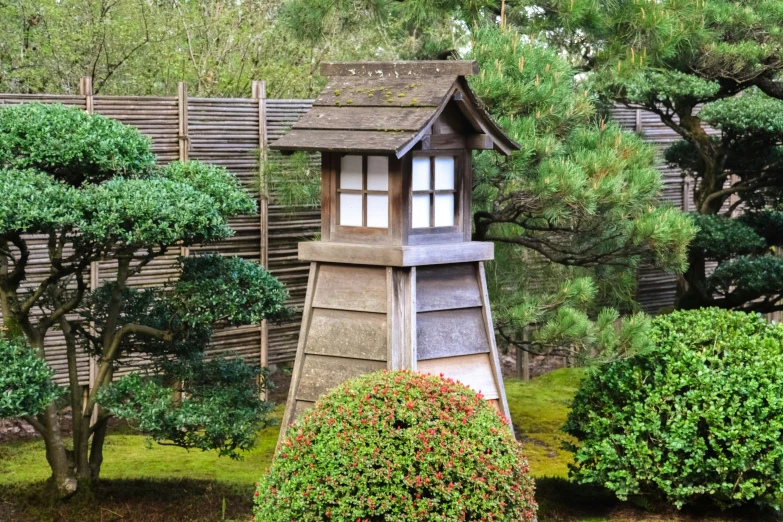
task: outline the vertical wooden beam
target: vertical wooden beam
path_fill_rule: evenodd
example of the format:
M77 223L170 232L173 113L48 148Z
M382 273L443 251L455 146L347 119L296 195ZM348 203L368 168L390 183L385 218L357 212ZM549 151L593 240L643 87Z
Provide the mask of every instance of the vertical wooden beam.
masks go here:
M636 109L635 116L635 132L639 133L643 133L642 113L641 109Z
M178 130L179 156L179 161L188 161L188 150L189 146L188 127L188 99L187 84L184 82L178 82L178 121L179 125Z
M417 365L416 344L416 268L399 268L387 267L387 369L392 370L416 370Z
M530 380L530 371L529 352L521 347L517 347L516 352L516 362L517 378L519 378L526 382ZM525 342L529 340L529 333L527 329L524 329L522 333L522 341Z
M85 109L88 114L94 114L94 105L92 77L85 76L80 78L80 94L85 97ZM100 262L94 261L90 263L89 280L89 288L91 292L97 290L100 284ZM90 390L94 387L97 376L97 359L94 355L89 357L88 385L85 391L85 404ZM91 423L94 424L97 420L98 409L96 405L92 414ZM96 334L95 330L94 323L90 323L90 329L92 334Z
M683 179L682 190L682 209L685 213L691 211L692 187L692 179L690 175L685 175Z
M513 426L510 421L510 414L503 382L496 340L493 326L487 287L485 269L483 262L478 262L478 280L482 305L482 309L486 334L490 345L490 364L497 387L499 397L498 401L501 413L509 419L509 429L514 433Z
M310 327L312 312L312 306L317 282L319 267L319 263L313 261L310 266L307 289L303 309L303 313L297 350L284 414L281 421L280 430L277 446L279 447L284 439L288 427L294 420L294 412L296 404L296 392L298 388L304 361L304 352Z
M189 160L188 148L189 150L188 113L188 97L187 84L184 82L179 82L177 99L178 103L178 157L179 161L185 162ZM185 246L180 246L180 256L185 257L189 257L189 248Z
M252 97L258 101L259 137L259 158L262 170L267 159L266 85L264 81L252 81ZM259 262L264 268L268 268L268 190L265 177L262 172L259 172L260 181L259 206L260 257ZM264 320L261 326L260 351L260 364L262 368L268 367L268 321ZM266 393L264 392L262 398L266 399Z

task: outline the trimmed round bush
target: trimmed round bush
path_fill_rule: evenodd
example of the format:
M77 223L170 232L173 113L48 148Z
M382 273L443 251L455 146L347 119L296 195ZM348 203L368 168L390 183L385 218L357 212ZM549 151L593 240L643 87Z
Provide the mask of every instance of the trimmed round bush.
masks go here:
M597 368L585 380L576 396L564 430L578 439L572 475L580 482L604 485L623 499L637 494L664 498L678 507L691 503L712 502L725 508L752 501L778 507L783 488L783 327L766 323L760 316L712 308L691 311L682 311L654 318L652 330L652 348L634 357Z
M528 465L504 418L478 394L452 380L412 372L384 371L346 382L323 397L289 429L268 473L259 484L256 493L255 515L258 522L355 521L533 521L536 510L533 481L528 472Z

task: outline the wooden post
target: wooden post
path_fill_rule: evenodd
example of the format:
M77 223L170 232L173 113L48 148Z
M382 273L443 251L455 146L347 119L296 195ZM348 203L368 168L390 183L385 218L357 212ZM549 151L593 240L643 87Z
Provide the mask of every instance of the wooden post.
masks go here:
M187 102L188 98L187 89L187 84L184 82L178 82L178 119L179 127L178 131L179 153L179 161L188 161L188 149L189 145L188 128L188 111Z
M188 106L188 94L186 82L178 82L178 93L177 97L178 105L178 138L179 154L178 159L183 162L188 161L189 157ZM189 247L180 246L180 255L183 257L189 257Z
M258 101L259 135L259 159L262 169L267 157L267 136L266 113L266 85L264 81L252 81L252 97ZM263 173L259 170L260 186L259 195L260 257L259 262L264 268L268 268L268 191ZM260 364L262 368L268 367L268 321L264 320L261 326L260 353ZM262 391L262 399L266 399L266 392Z
M635 132L640 134L643 132L642 113L641 109L636 109L635 116Z
M691 189L692 179L690 175L686 175L683 179L682 194L682 209L685 213L691 211L691 200L692 196Z
M88 114L94 114L94 105L92 79L90 76L80 77L80 94L85 97L85 109ZM94 355L89 357L88 385L85 389L84 402L86 407L89 391L94 387L97 376L97 359ZM91 292L97 290L100 284L100 266L99 262L94 261L90 263L89 280L89 288ZM97 420L98 409L96 405L92 414L91 423L94 424ZM92 322L90 326L91 333L95 334L94 325Z
M530 380L530 373L529 352L521 347L516 347L516 356L517 377L526 382ZM524 329L522 335L522 341L528 341L529 337L528 329Z

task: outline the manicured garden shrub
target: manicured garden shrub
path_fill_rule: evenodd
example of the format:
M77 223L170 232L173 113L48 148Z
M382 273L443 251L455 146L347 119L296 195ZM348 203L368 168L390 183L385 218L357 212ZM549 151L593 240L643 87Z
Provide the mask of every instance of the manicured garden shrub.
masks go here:
M622 499L635 495L661 496L678 507L710 500L725 508L751 501L778 507L783 490L783 327L766 323L760 316L711 308L661 315L652 322L652 348L639 355L598 368L586 379L576 396L564 430L578 439L572 475L580 482L602 484L615 492Z
M528 464L501 415L477 393L454 381L412 372L380 372L346 382L325 396L290 428L267 474L257 486L255 514L257 522L356 521L533 521L536 511L532 479L528 474Z

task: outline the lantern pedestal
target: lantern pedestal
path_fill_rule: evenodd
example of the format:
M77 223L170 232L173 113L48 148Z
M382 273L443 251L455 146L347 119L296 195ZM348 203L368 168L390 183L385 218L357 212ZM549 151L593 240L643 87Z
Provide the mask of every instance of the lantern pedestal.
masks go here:
M298 347L283 425L287 426L313 405L319 396L348 379L384 369L406 369L453 378L480 392L507 417L508 412L489 305L483 261L493 257L492 243L464 243L449 245L447 249L421 246L381 248L311 242L300 244L300 258L311 261L309 280ZM407 266L408 262L418 262L419 266ZM379 266L393 260L393 266Z

